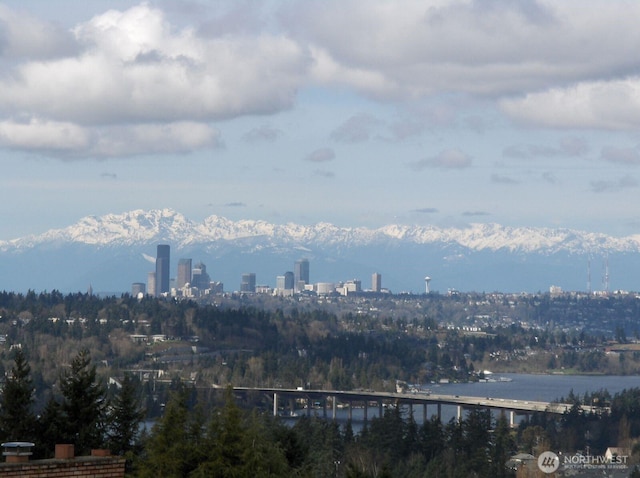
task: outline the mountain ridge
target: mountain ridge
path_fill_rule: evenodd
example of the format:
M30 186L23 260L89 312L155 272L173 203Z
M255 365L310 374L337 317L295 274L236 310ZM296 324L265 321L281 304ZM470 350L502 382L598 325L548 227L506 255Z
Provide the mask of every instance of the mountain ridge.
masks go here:
M339 227L326 222L321 222L311 225L302 225L293 223L275 224L262 220L246 220L232 221L222 216L212 215L199 222L192 221L173 209L139 209L117 214L108 214L101 216L86 216L73 225L11 240L0 241L0 252L15 252L44 244L67 243L78 243L102 247L136 245L158 242L170 242L178 248L205 244L217 241L232 241L261 238L268 242L276 242L281 245L308 244L352 246L396 241L417 244L453 244L475 251L496 251L503 250L515 253L554 253L563 251L575 254L600 254L610 252L640 252L640 236L614 237L601 233L596 233L564 228L509 227L493 223L472 223L463 228L390 224L373 229L362 227Z
M171 244L171 269L174 276L179 258L191 258L205 263L212 280L224 282L226 291L238 290L242 273L255 272L259 284L275 287L276 277L292 270L294 262L304 256L311 261L311 282L337 282L358 278L366 289L373 271L383 275L383 286L393 291L424 291L424 276L432 277L432 290L531 292L546 290L553 284L567 290L590 290L592 261L594 290L599 288L598 269L602 263L602 288L638 290L640 282L640 236L617 237L578 230L503 226L496 224L471 224L466 227L388 225L376 228L336 226L326 222L309 225L291 223L275 224L262 220L232 220L213 214L198 223L171 209L137 210L123 213L84 217L71 226L7 241L0 241L0 290L86 290L90 284L95 291L130 291L132 282L146 282L148 272L155 270L152 263L157 243Z

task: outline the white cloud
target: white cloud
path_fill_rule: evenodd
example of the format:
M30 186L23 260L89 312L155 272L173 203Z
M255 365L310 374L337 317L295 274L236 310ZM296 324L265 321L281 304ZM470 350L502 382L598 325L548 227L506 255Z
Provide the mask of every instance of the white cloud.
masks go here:
M13 149L21 149L37 152L47 153L65 159L122 157L130 155L184 153L198 149L215 147L220 144L218 131L206 124L189 122L181 122L162 124L143 124L128 126L111 126L96 128L84 128L73 123L38 120L32 120L28 122L4 121L0 122L0 145Z
M11 58L21 57L40 58L48 58L71 54L77 50L77 46L72 34L56 26L38 19L23 12L18 13L4 5L0 4L0 57Z
M584 82L565 88L555 88L541 92L529 93L520 98L502 100L501 104L503 111L514 118L525 122L549 127L611 129L637 129L640 125L640 77L636 76L620 80L610 81Z
M213 120L248 114L271 113L290 107L307 66L306 54L296 43L280 35L266 35L213 38L200 38L192 29L174 30L161 11L144 4L122 12L113 10L97 16L74 29L77 40L84 48L81 54L60 59L35 61L27 58L17 66L13 74L0 80L0 110L7 114L32 113L58 120L101 124L123 121L143 122L148 121Z
M87 147L90 143L90 135L87 130L77 125L67 122L57 122L35 119L25 122L18 122L11 120L0 121L0 145L9 148L18 149L51 151L61 153L70 152Z
M310 0L292 5L284 17L292 36L311 45L316 64L314 72L316 80L322 83L346 84L373 96L387 98L408 98L442 92L459 92L484 95L502 95L562 86L584 80L608 80L614 75L623 75L636 70L635 47L640 39L636 20L640 14L640 3L593 0L579 7L570 2L524 0L516 2L500 2L481 0L450 0L375 2L364 0Z
M143 124L126 127L112 127L101 130L99 138L86 155L102 158L146 154L160 154L185 153L195 150L214 147L220 145L218 131L206 124L190 122L177 122L164 124Z

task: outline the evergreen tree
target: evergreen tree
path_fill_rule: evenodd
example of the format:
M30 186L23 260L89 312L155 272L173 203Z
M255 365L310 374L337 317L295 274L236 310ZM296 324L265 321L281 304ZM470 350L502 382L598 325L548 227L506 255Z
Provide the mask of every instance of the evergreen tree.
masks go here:
M31 369L22 350L18 349L15 354L13 367L4 385L0 399L0 437L2 441L34 441L35 435L35 417L32 410L34 400L32 380L30 374Z
M125 374L119 391L112 401L109 417L108 441L111 452L117 455L124 455L137 449L139 445L140 425L145 415L145 413L141 406L141 402L138 384L130 374Z
M95 365L92 366L90 352L86 349L82 349L72 361L70 369L63 374L61 381L61 390L63 395L62 410L65 420L64 439L74 444L76 454L88 454L92 448L101 448L105 445L106 423L106 391L104 385L98 380Z
M186 476L194 470L194 455L200 452L197 443L201 437L190 436L189 429L188 392L184 389L172 393L162 417L153 428L145 447L146 456L141 464L139 476L143 478L154 478L160 476L168 478L177 478Z
M36 446L35 454L40 457L49 458L54 455L55 445L64 441L62 438L64 436L66 424L63 414L61 405L54 399L50 397L37 423L39 439L35 442Z

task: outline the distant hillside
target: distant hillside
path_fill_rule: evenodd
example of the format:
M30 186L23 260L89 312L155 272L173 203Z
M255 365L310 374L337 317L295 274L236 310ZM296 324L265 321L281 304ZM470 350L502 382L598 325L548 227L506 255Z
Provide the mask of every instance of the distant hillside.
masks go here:
M445 291L451 287L460 290L526 292L546 291L550 285L558 285L567 290L586 290L590 262L592 289L602 289L606 256L609 267L610 289L640 290L640 236L617 238L601 234L566 229L514 228L491 224L473 224L465 228L448 228L390 225L375 229L361 228L342 228L326 223L311 225L286 224L282 225L250 220L234 221L214 215L201 222L194 222L171 209L145 211L139 210L99 217L87 217L68 227L0 243L0 290L86 290L90 283L95 291L128 292L132 282L146 282L146 273L154 268L148 257L154 257L157 243L171 244L173 277L179 257L190 257L206 264L212 279L224 281L227 291L238 289L242 272L256 272L259 284L275 285L275 277L293 269L294 261L305 256L311 261L311 282L334 282L351 279L361 279L364 289L370 287L372 272L381 272L384 286L394 291L423 292L425 275L432 277L432 290Z

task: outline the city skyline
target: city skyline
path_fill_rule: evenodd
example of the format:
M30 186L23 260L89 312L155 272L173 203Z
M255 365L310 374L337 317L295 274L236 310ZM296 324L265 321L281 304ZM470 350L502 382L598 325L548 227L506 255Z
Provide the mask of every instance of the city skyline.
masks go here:
M91 2L10 0L0 3L0 148L4 173L0 179L0 240L9 240L70 225L79 218L139 209L173 208L200 220L216 213L234 220L253 219L276 223L333 224L343 227L379 227L389 224L459 227L473 223L494 223L515 227L563 227L622 236L640 234L640 206L636 200L640 183L640 78L635 50L640 3L593 0L588 2L443 0L383 0L237 2L96 0Z
M343 295L363 291L360 279L338 279L332 282L310 282L310 261L306 258L297 259L294 264L294 271L288 271L283 274L275 276L275 286L270 285L268 281L259 283L257 274L253 272L242 273L240 279L240 285L239 289L224 290L224 283L211 278L204 263L200 261L194 265L192 258L180 258L177 262L177 276L171 278L170 245L163 244L156 247L157 253L155 261L156 271L148 273L147 284L139 282L131 282L131 295L136 296L147 293L156 297L167 296L180 296L187 297L200 296L211 293L233 292L262 293L272 293L282 295L291 295L304 292L327 293L333 292ZM371 280L371 289L364 289L371 292L389 292L381 287L383 276L379 273L373 273Z

